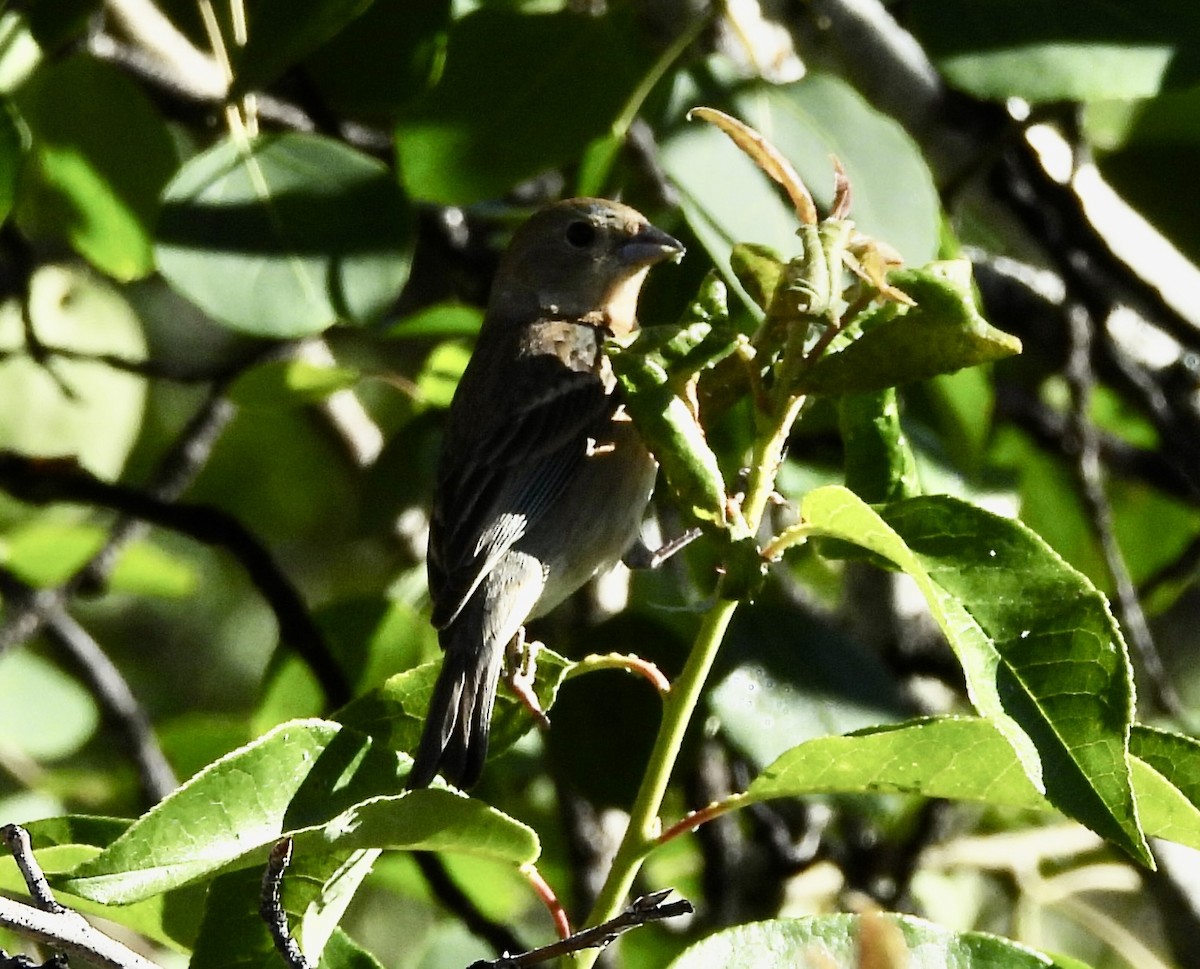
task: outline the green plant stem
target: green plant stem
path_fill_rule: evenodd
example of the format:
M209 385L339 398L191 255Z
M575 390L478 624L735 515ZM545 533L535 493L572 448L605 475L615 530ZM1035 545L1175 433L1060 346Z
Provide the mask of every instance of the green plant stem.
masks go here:
M626 832L587 924L594 925L612 918L621 910L643 861L656 844L660 826L659 811L688 726L725 633L739 603L735 600L720 599L707 613L698 632L684 669L674 683L663 705L663 716L647 770L632 808ZM577 955L576 964L587 968L594 964L599 952L595 950L587 950Z
M631 811L628 827L587 924L593 926L614 917L620 911L646 856L657 846L661 828L659 812L688 727L728 627L739 604L737 600L719 598L704 617L685 665L664 701L662 719L647 769ZM784 399L771 425L756 441L751 474L741 512L750 535L756 534L772 492L790 429L806 398L801 394ZM598 954L592 949L578 954L575 962L586 969L594 964Z
M757 534L783 460L786 443L792 427L806 400L806 395L791 395L781 401L778 412L772 422L773 427L757 441L746 492L742 505L742 514L750 534Z

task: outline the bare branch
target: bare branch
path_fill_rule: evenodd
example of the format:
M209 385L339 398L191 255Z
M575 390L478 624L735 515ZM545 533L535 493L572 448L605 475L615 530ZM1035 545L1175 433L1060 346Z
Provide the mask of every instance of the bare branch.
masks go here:
M291 933L286 913L282 906L281 894L283 877L292 859L293 843L291 838L283 838L274 845L268 857L268 863L264 871L260 901L260 914L266 923L277 950L290 969L312 969Z
M515 955L507 955L493 961L482 960L472 964L468 969L521 969L588 948L604 948L626 931L656 921L692 913L695 909L685 898L670 902L664 901L673 889L664 889L638 898L623 912L614 918L595 927L583 930L553 944Z
M449 911L453 913L469 931L484 941L498 953L520 951L524 948L519 939L507 926L489 919L466 893L454 882L446 868L437 855L429 852L417 852L412 855L436 899Z
M147 715L119 670L96 641L66 610L62 601L52 595L38 604L40 592L0 566L0 591L12 609L41 617L44 634L74 661L103 709L116 723L123 734L137 768L143 797L150 804L156 803L174 790L178 782L159 745Z
M42 461L0 450L0 487L19 499L32 504L71 502L111 509L122 513L130 523L143 522L167 528L206 544L221 547L235 557L274 612L280 627L280 637L309 665L332 704L339 705L350 699L350 688L345 675L329 651L322 634L309 613L299 591L274 560L269 551L235 518L217 507L172 503L159 497L102 480L70 461ZM63 604L59 601L32 601L45 622L47 614ZM0 644L6 642L0 629Z
M3 828L3 835L15 858L39 907L34 907L0 896L0 925L24 937L81 958L104 969L162 969L158 965L144 958L90 925L80 914L62 906L51 897L45 878L32 852L27 834L16 825Z

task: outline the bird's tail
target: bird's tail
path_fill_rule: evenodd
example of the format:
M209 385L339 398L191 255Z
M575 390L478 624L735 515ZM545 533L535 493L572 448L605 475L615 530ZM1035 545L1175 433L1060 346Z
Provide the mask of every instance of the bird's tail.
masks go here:
M487 754L489 731L504 647L485 642L474 624L462 622L461 618L443 631L444 660L431 699L425 725L406 786L410 789L426 788L437 773L459 788L469 788L479 780Z

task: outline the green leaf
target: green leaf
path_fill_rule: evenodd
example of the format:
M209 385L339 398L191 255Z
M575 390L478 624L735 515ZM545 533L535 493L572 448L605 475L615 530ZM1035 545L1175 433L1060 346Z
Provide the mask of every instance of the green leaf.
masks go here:
M396 144L402 180L412 197L440 203L465 204L503 194L513 184L579 157L592 139L605 134L621 112L650 61L617 14L594 16L570 12L530 15L486 5L455 22L450 29L444 69L436 86L406 109L397 128Z
M119 70L83 55L41 67L17 95L16 103L32 134L30 185L23 191L19 214L23 226L34 236L62 236L99 270L126 282L152 272L151 232L157 212L159 196L176 165L176 155L166 125L138 86Z
M802 633L795 628L795 613L784 606L766 601L756 603L753 609L739 610L722 645L721 665L732 664L731 670L717 674L707 698L710 713L719 720L722 737L727 737L758 769L766 766L802 741L850 732L904 718L910 711L892 672L875 651L825 623L808 623Z
M1002 938L979 932L957 932L910 916L840 914L794 919L777 919L723 929L692 946L670 964L670 969L758 969L765 966L828 966L832 969L867 965L860 955L869 936L875 943L872 948L879 960L871 965L902 965L915 969L1088 969L1076 960L1055 958Z
M83 467L103 478L116 478L141 428L147 388L142 378L83 360L54 359L47 368L16 352L0 359L0 400L21 401L21 407L0 407L0 446L38 457L74 457ZM84 354L114 353L137 360L145 356L145 341L138 318L120 294L99 277L76 268L46 266L36 271L31 281L30 316L40 340L49 346L62 347ZM24 348L24 328L19 307L13 299L0 306L0 351Z
M758 307L765 311L770 305L779 283L785 272L785 264L776 251L765 245L739 242L733 246L730 255L731 270L743 288Z
M832 202L834 178L830 155L836 155L844 165L853 187L852 221L867 235L888 241L908 262L920 265L935 257L939 248L940 203L930 175L918 148L893 120L873 110L846 82L814 72L798 83L783 85L745 85L721 108L765 134L798 171L820 206ZM742 241L765 244L789 259L798 253L796 215L756 166L714 126L692 124L681 127L663 142L663 166L681 194L681 204L688 221L717 265L728 270L731 246Z
M400 320L388 328L385 335L390 338L434 338L473 337L477 335L481 326L483 314L479 308L456 303L446 302L428 306Z
M892 726L874 727L843 736L815 738L790 749L764 769L745 792L749 802L822 793L856 794L877 793L904 793L936 798L985 802L995 806L1048 810L1051 804L1034 788L1008 742L991 721L982 718L950 717L910 721Z
M177 951L184 951L192 944L198 927L200 900L197 889L190 888L158 896L132 905L107 906L64 893L57 893L60 902L84 914L98 916L126 927L151 940ZM39 864L49 877L67 871L94 857L128 828L129 822L119 819L82 816L66 816L31 822L24 826L30 837ZM19 896L28 892L24 881L10 855L0 856L0 890Z
M389 748L405 751L415 750L419 742L430 699L442 663L438 661L425 664L390 677L382 686L354 700L337 714L339 722L369 735ZM489 739L489 757L497 755L510 747L534 726L533 718L525 707L502 686L497 695ZM564 677L573 664L543 646L537 651L534 689L543 710L550 710Z
M371 5L372 0L259 0L248 4L247 16L250 26L246 44L233 52L234 80L230 95L236 97L269 84L293 64L328 40Z
M847 487L868 502L887 501L917 495L920 491L914 456L900 423L899 407L895 390L890 388L872 394L843 396L839 401L839 428L844 445L845 481Z
M484 804L442 788L403 793L409 760L356 733L331 722L312 720L287 723L212 764L143 816L108 848L55 881L65 890L102 903L121 904L149 897L233 868L264 865L268 848L283 835L293 836L297 853L313 856L381 847L468 852L523 865L537 857L538 845L532 830Z
M261 408L298 407L318 402L341 390L355 386L360 378L360 373L352 368L314 364L301 359L269 361L241 372L229 389L229 396L238 405L252 409Z
M260 969L267 965L284 969L284 964L259 910L262 891L262 872L252 869L225 873L214 879L205 897L203 917L189 969ZM339 913L368 872L378 851L307 856L294 851L281 888L281 905L296 940L310 965L325 964L326 939L330 944L330 956L346 955L346 948L354 945L331 923L318 939L313 936L315 914L331 896L331 892L339 896Z
M203 916L188 969L284 969L285 964L276 949L266 924L259 912L262 889L262 872L250 869L221 874L213 880L204 896ZM283 908L292 925L296 914L290 902L289 891L295 879L285 879L283 894Z
M724 284L711 273L679 325L642 329L628 346L610 340L606 350L625 393L625 404L650 452L657 458L678 507L689 520L707 526L725 526L727 493L722 473L699 419L694 383L698 373L715 365L736 349L740 335L730 326Z
M736 806L741 807L767 799L832 794L896 793L986 803L992 806L1044 811L1053 807L1027 778L1012 748L992 722L982 718L946 717L914 720L894 725L872 727L842 736L819 737L800 744L781 754L756 777ZM1200 762L1200 742L1135 724L1132 733L1130 762L1139 816L1146 834L1200 849L1200 799L1194 771Z
M814 532L850 541L891 561L914 579L965 671L970 699L1013 746L1026 774L1056 807L1116 843L1144 864L1152 864L1137 818L1126 756L1132 709L1132 681L1125 644L1102 595L1025 526L946 496L902 500L873 510L845 488L827 486L808 493L801 514Z
M459 340L450 340L440 344L428 355L417 378L417 388L419 399L433 407L444 408L450 405L460 378L471 356L471 350Z
M1137 724L1131 730L1130 744L1139 811L1145 829L1149 833L1200 849L1200 740Z
M101 549L108 537L108 531L97 524L64 519L55 511L35 517L15 527L0 538L0 560L26 582L37 587L49 587L64 582ZM146 539L127 545L119 555L108 588L115 592L178 598L193 593L198 577L189 565Z
M370 952L363 948L341 929L336 929L322 953L319 969L383 969L381 963Z
M1188 87L1200 79L1200 52L1193 40L1200 32L1200 6L1175 0L1145 0L1135 6L1098 0L976 0L955 6L952 17L941 0L917 0L908 9L907 21L939 68L953 84L980 97L999 99L1016 96L1031 101L1080 101L1145 97L1167 87Z
M63 758L74 752L91 738L99 722L99 713L92 695L73 678L39 656L26 650L10 650L0 661L0 734L5 751L37 761Z
M159 268L172 286L219 322L247 333L279 339L314 334L339 321L361 322L377 318L389 306L407 275L412 213L385 166L341 144L315 135L293 133L258 137L246 146L228 138L184 165L165 190L155 252Z
M868 393L993 361L1021 352L1020 340L991 326L977 311L971 287L970 265L963 261L930 264L923 269L898 271L890 275L889 282L912 297L918 305L906 308L892 303L874 312L869 325L856 339L826 354L799 373L798 388L807 393L830 395Z
M393 124L398 111L434 81L443 59L446 29L450 20L451 0L423 0L419 3L376 2L306 60L304 68L331 105L354 115Z

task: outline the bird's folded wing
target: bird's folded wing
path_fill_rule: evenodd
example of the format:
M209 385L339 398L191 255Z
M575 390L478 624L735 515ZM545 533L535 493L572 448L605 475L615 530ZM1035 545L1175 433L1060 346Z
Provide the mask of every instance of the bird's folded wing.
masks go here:
M586 459L589 440L600 435L617 407L617 399L596 373L571 370L551 355L522 359L512 375L516 407L478 416L487 428L476 437L468 453L440 469L438 499L431 525L429 552L430 590L434 600L432 623L440 629L452 622L480 583L506 551L553 506Z

